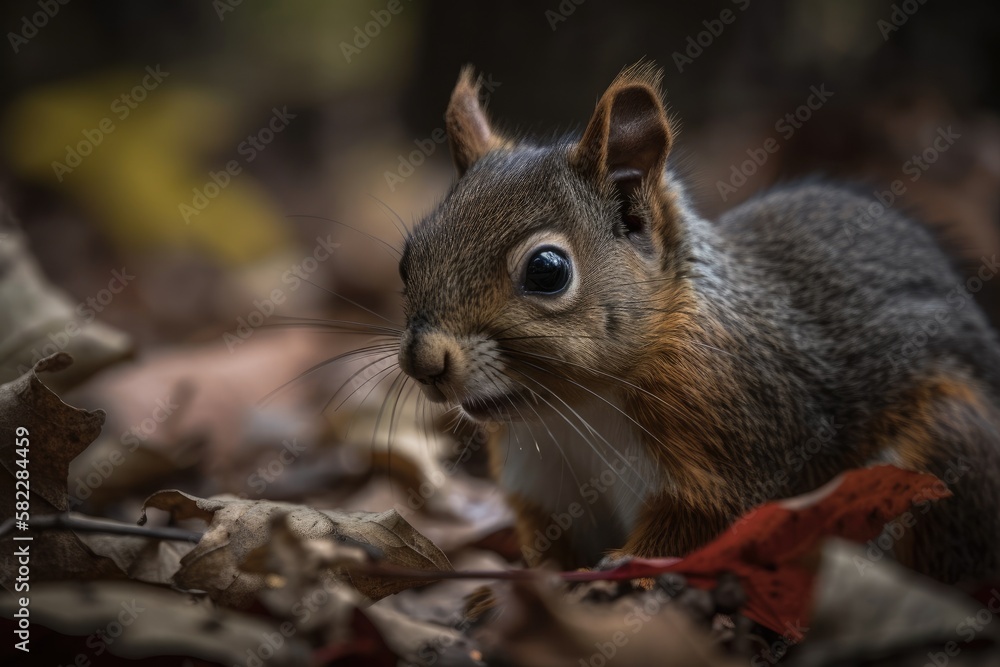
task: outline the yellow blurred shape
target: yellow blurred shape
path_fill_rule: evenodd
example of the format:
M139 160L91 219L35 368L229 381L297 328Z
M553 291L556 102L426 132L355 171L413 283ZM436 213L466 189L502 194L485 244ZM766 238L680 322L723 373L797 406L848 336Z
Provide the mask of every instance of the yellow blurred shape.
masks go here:
M136 72L116 74L86 81L71 81L31 91L15 102L0 126L12 166L19 174L77 199L124 251L156 252L166 247L198 249L228 264L244 264L291 247L279 212L247 169L247 158L237 150L246 137L236 136L236 128L243 126L236 105L220 94L186 84L180 75L150 67ZM226 165L235 159L242 169L226 175Z

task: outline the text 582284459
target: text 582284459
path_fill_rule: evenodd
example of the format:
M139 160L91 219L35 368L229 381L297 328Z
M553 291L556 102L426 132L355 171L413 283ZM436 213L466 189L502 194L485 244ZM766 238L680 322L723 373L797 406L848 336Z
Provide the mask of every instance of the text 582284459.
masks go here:
M15 514L14 519L17 531L27 531L29 526L30 510L29 433L27 427L17 427L15 431ZM17 569L14 585L15 592L27 594L30 589L30 535L14 535L15 549L14 553ZM30 623L28 605L30 599L26 596L18 598L18 608L14 615L16 624L15 633L17 649L29 652Z

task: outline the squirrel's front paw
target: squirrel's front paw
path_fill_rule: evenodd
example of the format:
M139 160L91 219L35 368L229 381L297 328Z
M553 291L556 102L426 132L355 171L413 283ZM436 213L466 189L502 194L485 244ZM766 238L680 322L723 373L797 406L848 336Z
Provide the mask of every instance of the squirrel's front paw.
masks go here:
M615 550L608 553L602 558L594 569L597 571L608 571L617 569L628 564L636 556L622 550ZM624 587L634 590L643 590L647 591L652 590L656 587L656 580L648 577L640 577L642 578L627 579L620 582Z
M604 571L616 569L632 560L635 556L621 550L615 550L607 553L598 563L593 569L597 571Z

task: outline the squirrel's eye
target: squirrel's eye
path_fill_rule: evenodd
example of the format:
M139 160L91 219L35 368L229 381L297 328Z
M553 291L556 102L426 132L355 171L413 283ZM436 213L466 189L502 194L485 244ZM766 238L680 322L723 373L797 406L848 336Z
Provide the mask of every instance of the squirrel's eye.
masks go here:
M527 262L523 286L524 291L529 293L544 294L556 294L562 291L568 286L572 273L571 263L563 251L550 247L537 249Z

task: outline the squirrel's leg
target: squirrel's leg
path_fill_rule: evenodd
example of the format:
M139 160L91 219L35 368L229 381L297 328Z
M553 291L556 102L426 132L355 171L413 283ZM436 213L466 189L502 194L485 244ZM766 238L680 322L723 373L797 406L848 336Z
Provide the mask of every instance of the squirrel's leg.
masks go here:
M555 531L549 529L553 524L551 512L547 512L538 505L517 494L509 494L506 500L515 512L517 537L521 546L521 551L526 563L530 567L536 567L547 561L556 562L561 568L571 568L581 566L568 538L569 532L561 530Z
M946 484L954 496L932 503L918 503L905 521L896 522L887 533L894 543L895 556L902 562L943 581L980 581L997 573L1000 538L1000 411L976 382L956 372L928 377L888 409L877 415L869 431L875 451L907 468L934 474Z
M694 507L669 494L661 494L648 499L644 510L628 541L621 549L613 550L603 559L600 568L612 568L633 557L650 558L683 556L710 541L725 529L732 521L732 514L727 514L718 508L700 506ZM655 586L655 580L650 578L634 579L632 584L641 589L650 590Z
M629 539L623 547L610 553L609 560L631 557L649 558L682 556L704 545L722 532L732 523L735 514L721 507L707 506L693 506L667 492L649 498Z

